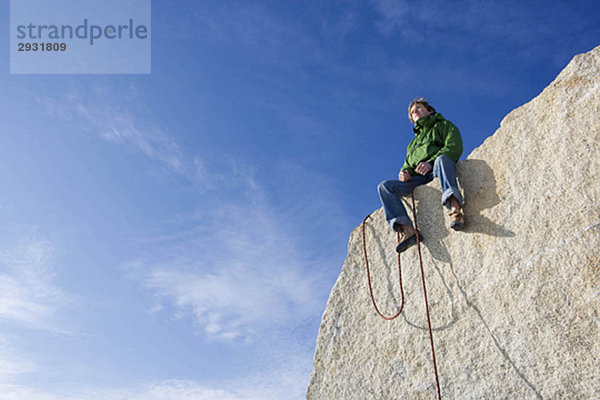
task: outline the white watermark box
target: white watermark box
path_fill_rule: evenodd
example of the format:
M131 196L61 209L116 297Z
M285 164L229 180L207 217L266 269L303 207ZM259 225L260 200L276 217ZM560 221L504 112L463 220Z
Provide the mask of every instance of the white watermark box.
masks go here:
M10 74L151 74L151 0L10 0Z

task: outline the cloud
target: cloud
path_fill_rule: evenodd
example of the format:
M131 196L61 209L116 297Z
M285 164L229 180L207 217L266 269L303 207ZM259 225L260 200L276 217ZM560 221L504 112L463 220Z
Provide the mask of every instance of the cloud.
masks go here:
M55 256L55 248L49 240L38 238L34 233L23 237L15 243L1 239L0 256L0 320L1 324L0 339L0 399L36 399L51 399L51 396L37 396L29 389L23 389L10 383L18 381L21 377L38 371L37 365L14 346L7 333L16 328L20 328L16 341L23 341L26 336L22 332L23 328L46 331L55 334L69 334L61 320L61 312L72 303L72 298L59 288L55 282L56 274L54 262Z
M173 270L165 266L152 270L146 281L167 302L172 302L179 311L193 316L208 336L224 339L247 337L254 331L268 335L272 348L277 333L260 331L264 328L278 328L280 324L293 318L302 319L322 304L315 300L314 278L302 274L296 258L289 258L294 252L293 245L284 245L286 237L279 238L269 218L261 215L258 207L251 218L256 223L262 222L261 230L249 230L242 233L240 238L232 240L224 246L233 252L225 257L224 268L210 272L180 267ZM47 385L31 383L31 373L35 373L46 366L35 365L12 350L6 340L0 340L0 400L222 400L276 400L284 398L297 399L303 398L311 366L312 350L295 342L293 337L278 341L275 350L265 350L268 367L262 371L227 381L205 382L190 380L159 380L129 387L75 387L59 390ZM1 286L0 299L2 318L37 327L52 328L56 314L69 299L55 284L54 249L50 241L30 238L0 250L1 282L10 286ZM268 255L251 269L246 268L274 245L282 246L282 252ZM215 246L214 240L220 241L231 232L216 232L208 245ZM252 252L250 247L264 246L247 260L242 255ZM289 264L279 263L285 258ZM166 312L156 308L155 313Z
M144 270L137 278L156 295L158 303L150 306L154 315L172 312L177 316L191 318L197 328L207 337L228 340L247 340L266 327L281 324L293 315L302 318L317 316L326 297L328 281L321 279L324 274L315 272L320 264L302 254L296 242L299 235L293 224L301 219L298 213L303 211L289 194L282 198L287 208L274 203L256 178L256 166L220 154L216 156L185 154L166 133L151 134L137 126L142 115L106 104L101 95L95 97L96 104L82 96L69 95L60 99L39 98L47 114L66 121L76 119L77 123L90 126L90 131L111 142L133 145L149 157L164 163L174 170L190 178L186 183L201 206L191 215L181 215L172 221L161 221L158 234L140 233L147 238L132 237L132 241L141 244L139 254L124 264L128 270ZM310 210L311 214L326 214L328 191L315 194L313 204L318 203L317 209ZM318 177L309 171L303 179L305 187L313 186ZM295 173L285 178L297 187L301 185Z
M304 257L296 246L294 236L282 228L286 224L285 216L277 213L256 181L249 175L237 177L237 197L222 201L215 200L209 209L197 216L196 224L202 224L191 230L188 236L178 236L173 246L169 246L170 238L161 238L162 252L158 257L168 261L151 263L150 272L144 279L144 286L152 290L156 296L174 307L178 316L191 316L196 324L207 337L223 339L248 339L261 330L288 322L292 317L302 319L316 314L323 296L322 273L312 273L317 268ZM170 307L164 306L160 312L166 311Z
M529 2L525 3L487 2L483 3L469 0L460 0L452 2L433 0L424 4L399 0L372 0L370 4L378 15L377 26L380 32L385 35L400 34L409 46L424 46L432 51L452 49L456 52L469 54L472 61L504 59L517 59L526 64L546 62L547 54L554 55L561 46L556 43L561 43L570 49L574 41L582 37L581 30L593 31L595 27L583 27L580 22L585 11L583 7L573 7L561 2ZM562 26L561 30L557 30L556 26Z
M6 245L0 249L0 319L21 323L32 327L56 331L60 330L56 324L56 316L59 309L69 303L69 297L54 284L55 273L53 263L54 250L52 244L47 240L32 238L27 238L14 245Z
M166 381L152 384L148 389L141 393L133 395L130 400L165 400L169 399L186 400L208 399L213 400L250 400L251 398L230 389L226 390L207 387L190 381Z
M269 260L252 264L253 260L239 261L241 265L216 269L214 273L195 272L160 268L153 271L146 282L146 286L155 290L159 295L168 298L181 311L192 314L197 324L202 327L206 335L223 339L237 339L289 319L294 315L304 319L309 312L315 296L311 288L312 279L303 275L298 267L287 264L275 264Z
M34 366L15 356L0 343L0 400L173 400L265 400L300 399L304 398L312 365L312 349L305 349L291 343L283 347L278 357L269 357L267 368L247 370L245 374L236 378L216 381L202 381L190 379L169 379L143 380L136 383L121 385L98 385L93 383L86 385L79 384L68 387L55 388L51 381L35 382L29 373L35 370ZM2 373L3 366L8 366L6 373Z
M372 3L374 8L380 15L380 19L377 23L377 26L382 33L387 35L398 29L402 30L402 28L406 25L409 8L408 3L403 0L373 0Z
M63 394L55 393L51 390L24 385L0 383L0 400L150 400L262 400L303 399L307 384L308 371L299 368L291 364L264 373L255 375L239 381L229 381L217 383L209 383L190 380L160 380L139 385L135 387L123 388L96 388L74 389L71 393Z
M0 382L5 382L15 377L25 373L31 372L35 370L34 364L15 354L15 353L9 346L6 339L0 339Z
M19 385L13 384L4 384L0 383L0 400L20 400L24 399L31 400L75 400L75 398L70 397L58 396L51 394L45 393L36 389Z
M84 127L83 129L104 139L119 144L129 144L151 158L161 162L174 171L181 173L190 173L187 169L191 163L186 160L177 143L170 136L159 129L142 123L134 114L125 107L121 107L112 99L105 97L105 89L97 89L96 93L76 94L72 93L61 97L38 97L37 101L46 115L63 121L70 122L79 128Z
M301 275L297 267L277 264L283 271L270 270L277 258L268 257L266 263L256 265L255 269L244 271L243 257L237 263L233 260L266 237L254 238L249 231L242 234L242 239L226 244L234 252L224 259L236 265L212 272L192 270L186 275L186 269L155 268L147 278L165 301L174 303L179 312L191 314L208 335L224 339L247 336L260 325L273 327L280 323L282 318L301 317L314 312L314 294L311 279ZM273 400L285 398L302 398L310 371L312 348L306 349L288 338L278 343L279 349L267 356L269 364L265 371L231 381L215 382L202 382L191 380L159 380L131 387L77 387L58 389L43 384L31 383L32 374L52 366L46 365L35 365L10 348L6 340L0 340L0 400L222 400ZM54 249L50 241L30 238L0 250L1 282L10 286L0 286L1 318L36 327L54 329L55 315L69 299L55 284ZM212 314L204 311L213 306ZM279 256L287 258L289 254L285 252ZM156 308L155 313L166 312ZM268 217L263 222L268 225Z
M304 371L287 364L276 371L271 371L267 374L256 375L240 382L225 382L221 385L209 384L204 384L192 381L173 380L156 382L131 397L126 398L130 400L263 400L300 399L304 398L310 371Z

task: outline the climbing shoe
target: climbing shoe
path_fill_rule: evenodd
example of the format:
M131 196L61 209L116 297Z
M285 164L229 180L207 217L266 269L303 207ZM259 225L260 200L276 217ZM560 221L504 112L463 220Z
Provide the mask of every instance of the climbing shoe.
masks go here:
M455 230L460 231L464 230L465 228L464 216L460 209L452 209L449 213L450 216L452 220L451 219L450 227Z
M396 252L401 253L417 243L417 236L418 234L418 238L422 243L423 239L423 236L418 232L409 237L404 237L399 243L396 248Z

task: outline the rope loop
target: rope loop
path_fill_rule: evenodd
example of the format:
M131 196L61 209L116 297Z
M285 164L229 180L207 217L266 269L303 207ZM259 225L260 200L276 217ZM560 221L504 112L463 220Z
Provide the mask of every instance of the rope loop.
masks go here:
M401 303L399 309L395 315L389 317L382 314L377 306L374 296L371 282L369 265L366 246L366 238L365 229L366 221L370 218L370 214L364 218L362 225L363 251L366 264L366 268L369 290L372 303L378 315L382 318L386 320L392 320L399 316L403 310L404 304L404 295L402 282L401 267L400 254L398 254L398 267L399 283L401 294ZM398 242L400 238L400 234L398 232Z
M366 240L365 227L366 221L370 218L371 213L364 218L362 225L362 231L363 247L369 290L372 303L378 315L385 320L393 320L401 314L404 306L404 296L401 272L401 259L398 252L398 263L399 281L402 298L401 304L397 313L390 317L383 315L378 308L374 297L370 275L370 271L366 247ZM434 346L432 329L431 325L426 286L423 264L421 249L421 241L417 233L417 246L421 273L425 307L428 325L431 350L437 390L438 400L441 400L441 394ZM414 194L414 189L411 182L409 182L412 204L413 219L415 224L415 230L419 233ZM400 233L397 231L397 239L400 243Z

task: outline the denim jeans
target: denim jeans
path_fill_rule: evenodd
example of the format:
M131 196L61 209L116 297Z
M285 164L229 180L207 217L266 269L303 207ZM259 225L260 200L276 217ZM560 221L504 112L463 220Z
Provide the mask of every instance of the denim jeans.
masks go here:
M425 175L420 175L412 176L410 182L402 182L398 180L388 180L381 182L378 186L378 191L385 213L386 220L394 230L400 230L399 225L405 225L412 226L412 223L401 200L401 196L406 196L410 194L410 184L414 188L418 186L426 184L432 181L436 177L440 180L442 191L442 197L441 202L446 208L450 208L450 204L448 200L453 196L457 199L461 207L463 199L457 184L455 162L447 156L443 155L436 159L433 166L433 170Z

